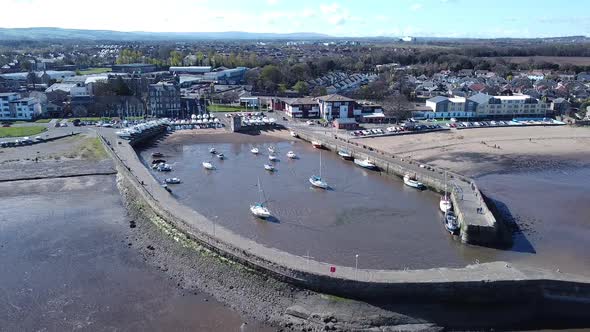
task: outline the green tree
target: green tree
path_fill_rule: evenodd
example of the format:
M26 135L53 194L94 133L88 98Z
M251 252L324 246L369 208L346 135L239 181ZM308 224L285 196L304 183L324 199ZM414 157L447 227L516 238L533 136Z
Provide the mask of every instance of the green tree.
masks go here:
M168 61L171 66L182 66L183 60L183 54L177 51L171 51L169 56Z
M298 81L293 87L293 89L302 95L305 95L309 93L309 87L307 83L303 81Z
M260 80L262 81L262 84L267 92L276 92L278 86L282 81L282 75L279 69L274 65L268 65L262 68L260 76Z

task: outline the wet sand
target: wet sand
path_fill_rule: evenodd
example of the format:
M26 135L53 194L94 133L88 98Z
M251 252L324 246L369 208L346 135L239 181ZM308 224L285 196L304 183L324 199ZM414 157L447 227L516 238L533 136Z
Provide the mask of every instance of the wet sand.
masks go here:
M129 245L136 228L131 228L113 176L88 176L63 179L54 179L0 183L0 199L2 203L2 214L0 218L0 289L0 305L3 309L0 313L0 330L13 331L36 330L70 330L81 329L97 331L116 330L139 331L187 330L196 331L237 331L245 321L242 317L204 293L179 288L174 280L145 262L137 248ZM246 331L272 330L251 322Z
M447 132L364 139L357 140L358 143L365 144L386 152L411 158L435 166L448 169L470 176L484 175L489 173L510 172L521 170L541 170L555 167L572 166L590 166L590 151L588 147L590 140L590 128L580 128L565 126L558 127L489 128L458 130L452 130Z

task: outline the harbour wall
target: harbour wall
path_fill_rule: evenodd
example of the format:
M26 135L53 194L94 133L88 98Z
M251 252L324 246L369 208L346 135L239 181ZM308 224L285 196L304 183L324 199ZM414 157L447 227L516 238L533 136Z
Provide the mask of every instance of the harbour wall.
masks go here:
M181 204L156 183L130 146L126 144L107 144L105 139L101 136L105 146L117 165L121 184L146 216L160 219L172 225L187 237L221 256L282 281L323 293L363 300L393 302L406 301L432 303L448 302L455 303L567 303L577 311L587 312L590 302L590 282L587 278L548 271L524 268L501 262L471 265L460 269L441 268L421 270L379 270L359 269L320 262L267 247L241 236L213 223L205 217Z
M474 180L456 173L447 171L447 189L450 193L455 213L458 218L461 228L460 234L462 242L476 245L495 246L502 245L506 240L502 234L499 222L490 210ZM407 173L415 175L417 179L430 189L437 192L444 193L445 189L445 182L444 171L424 164L422 168L419 163L369 147L356 140L349 140L336 136L330 137L305 131L297 131L298 137L308 142L317 141L322 143L323 148L336 152L341 149L346 150L352 154L354 158L363 159L367 158L374 162L382 173L400 179ZM482 212L477 212L480 207Z

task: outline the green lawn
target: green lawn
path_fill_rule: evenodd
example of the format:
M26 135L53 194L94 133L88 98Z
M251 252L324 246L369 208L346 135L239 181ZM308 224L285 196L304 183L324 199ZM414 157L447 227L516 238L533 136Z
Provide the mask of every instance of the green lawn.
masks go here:
M243 107L239 106L234 106L224 105L215 104L207 106L207 110L211 112L236 112L247 111L247 109Z
M27 127L0 127L0 138L7 137L16 137L33 136L48 130L44 127L40 126L29 126Z
M48 123L53 119L39 119L34 122L36 123Z
M110 68L90 68L88 69L79 71L79 74L82 75L98 74L111 72L113 70Z

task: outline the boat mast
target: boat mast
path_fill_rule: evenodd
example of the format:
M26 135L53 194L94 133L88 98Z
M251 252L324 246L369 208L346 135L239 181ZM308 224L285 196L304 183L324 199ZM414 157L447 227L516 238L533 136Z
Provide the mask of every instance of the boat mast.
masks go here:
M321 180L322 177L322 153L320 150L320 163L319 176Z
M445 200L449 199L447 197L447 172L445 169L444 178L445 176L444 182L445 180L445 196L444 194Z

